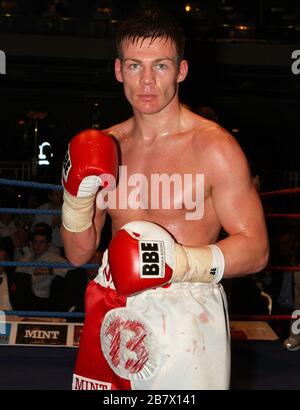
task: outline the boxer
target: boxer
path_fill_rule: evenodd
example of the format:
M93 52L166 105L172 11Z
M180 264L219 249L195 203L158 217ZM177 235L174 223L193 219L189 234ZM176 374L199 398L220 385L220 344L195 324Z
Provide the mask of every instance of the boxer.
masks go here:
M115 78L123 84L125 95L133 110L132 117L103 131L89 130L82 132L71 140L63 171L64 199L62 219L62 232L67 258L76 265L84 264L91 258L98 246L106 216L110 215L112 222L112 240L106 252L98 275L88 286L85 302L85 321L73 381L73 389L228 389L230 370L229 332L226 299L220 282L222 278L254 273L264 268L268 258L268 241L262 207L251 177L245 156L235 139L217 124L193 113L179 102L178 87L188 74L188 64L184 57L184 37L181 30L168 15L148 11L122 23L117 34L118 56L115 61ZM177 176L183 180L186 175L203 175L203 215L197 219L186 218L185 193L170 189L171 208L162 207L163 197L157 200L160 190L151 189L151 184L133 188L132 181L143 175L142 181L152 181L153 175ZM108 202L107 208L100 206L99 198L104 191L115 195L117 201ZM130 181L125 190L122 175L117 175L117 165L125 166ZM143 201L137 207L137 193L142 197L148 194L156 205L147 207ZM123 199L128 194L127 206L111 206ZM218 241L221 226L229 236ZM194 197L198 186L193 182L189 187Z

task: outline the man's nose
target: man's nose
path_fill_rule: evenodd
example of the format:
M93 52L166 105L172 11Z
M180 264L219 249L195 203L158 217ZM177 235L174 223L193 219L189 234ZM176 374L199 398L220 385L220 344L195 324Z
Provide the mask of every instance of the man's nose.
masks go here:
M152 67L145 67L143 70L141 78L141 83L144 85L150 85L155 84L155 76Z

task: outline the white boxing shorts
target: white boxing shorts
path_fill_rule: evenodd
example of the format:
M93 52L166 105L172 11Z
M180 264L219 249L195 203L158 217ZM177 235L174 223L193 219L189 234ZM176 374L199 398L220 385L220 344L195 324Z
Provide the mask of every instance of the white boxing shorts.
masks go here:
M226 298L221 284L178 283L145 291L130 297L118 296L112 283L105 253L103 263L96 278L87 286L85 306L85 320L73 378L73 389L149 390L193 390L228 389L230 378L230 340Z

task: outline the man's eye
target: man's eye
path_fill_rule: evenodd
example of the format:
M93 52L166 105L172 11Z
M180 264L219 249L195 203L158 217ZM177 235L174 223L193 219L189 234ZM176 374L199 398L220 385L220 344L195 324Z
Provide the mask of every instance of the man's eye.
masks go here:
M162 63L160 63L156 65L156 68L159 70L165 70L167 67L167 65Z
M139 68L139 64L135 63L133 63L129 65L129 68L133 70L135 70Z

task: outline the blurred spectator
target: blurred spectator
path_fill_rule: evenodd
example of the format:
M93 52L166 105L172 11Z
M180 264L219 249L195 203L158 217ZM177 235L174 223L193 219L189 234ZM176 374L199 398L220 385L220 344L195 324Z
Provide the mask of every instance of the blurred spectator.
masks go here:
M299 270L275 273L273 273L272 278L271 286L276 299L277 307L277 312L282 313L291 313L295 310L300 310L300 265ZM275 259L274 263L279 266L299 266L299 257L297 251L297 243L296 234L291 231L284 231L277 236L277 257L273 258ZM284 346L291 351L295 351L300 349L300 334L295 333L293 327L293 320L291 324L289 337L284 342Z
M30 228L28 225L24 225L24 226L19 228L11 238L13 242L14 246L14 260L18 261L23 255L24 255L23 250L29 247L30 232Z
M299 325L297 325L294 329L293 324L295 324L296 325L295 320L292 320L290 328L290 334L288 338L284 341L284 345L288 350L292 351L296 351L300 349L300 331L298 334L299 329ZM299 266L299 271L295 271L293 276L294 282L294 309L299 312L297 312L297 316L298 315L300 314L300 268Z
M25 309L27 305L27 301L31 298L30 282L28 279L28 275L22 274L15 275L14 268L0 266L0 309L7 310L21 310ZM0 261L3 262L11 261L13 258L13 246L12 241L8 238L0 238Z
M31 249L31 245L29 239L30 233L28 230L28 236L27 234L26 240L20 241L20 242L19 246L16 245L16 241L14 239L15 249L14 259L19 262L23 257L30 253ZM43 230L46 232L47 236L52 238L52 230L50 226L46 223L44 222L40 222L36 224L35 223L33 231L31 235L37 231ZM62 257L60 248L53 244L51 239L51 241L48 245L48 251L49 251L54 254L61 255Z
M20 249L25 246L28 240L29 232L30 228L25 218L19 217L15 218L13 214L9 213L0 213L0 237L9 237L12 241L14 245L17 257Z
M32 226L32 231L35 231L35 224L42 222L47 223L51 227L52 231L52 243L61 249L63 255L63 244L60 233L61 218L60 215L52 215L36 214L33 219ZM43 204L36 209L40 210L61 210L63 198L63 194L62 191L51 190L48 194L49 201Z
M53 231L52 228L47 223L43 222L39 222L34 225L33 232L43 230L45 230L52 239ZM58 255L62 254L61 253L61 251L59 247L52 242L52 240L51 241L48 245L48 249L49 251Z
M68 269L21 267L16 268L17 273L21 272L30 275L31 279L31 285L33 293L32 299L29 303L28 309L37 310L45 310L49 309L52 302L55 303L55 301L51 301L51 284L56 277L65 278ZM48 247L51 242L51 237L47 231L43 229L34 231L32 235L31 246L30 252L20 259L24 262L67 262L66 259L54 253L49 251Z
M31 220L30 216L26 215L7 213L0 213L0 237L9 237L13 242L15 249L15 257L14 259L18 258L22 248L26 245L29 239ZM18 201L16 193L12 193L8 190L1 190L0 195L1 198L0 205L1 208L14 208L21 207L21 205Z
M12 306L10 302L9 287L8 279L8 275L6 271L6 267L0 266L0 309L3 310L11 310ZM0 261L2 262L7 261L10 259L8 250L6 245L3 239L1 237L0 240Z
M41 202L39 202L39 196L41 195L39 191L35 192L28 190L28 193L27 191L25 196L25 194L21 195L22 199L22 201L19 206L26 209L34 209L38 207ZM27 215L22 215L22 219L25 220L25 225L29 226L30 227L32 226L32 222L34 218L35 214L29 214Z
M281 271L283 272L267 272L265 280L266 283L265 288L272 296L274 302L273 313L278 314L289 314L294 310L294 272L286 271L288 272ZM271 251L271 266L295 266L297 262L296 245L296 238L294 233L290 231L284 230L276 234L276 236Z
M284 232L278 236L278 243L279 253L277 263L279 265L292 266L296 266L296 243L294 234L291 232ZM292 309L294 309L293 279L294 273L292 272L283 272L282 281L278 297L278 301L279 305Z
M11 237L11 239L16 232L17 230L17 227L14 221L14 216L10 213L0 213L0 236L3 237Z

